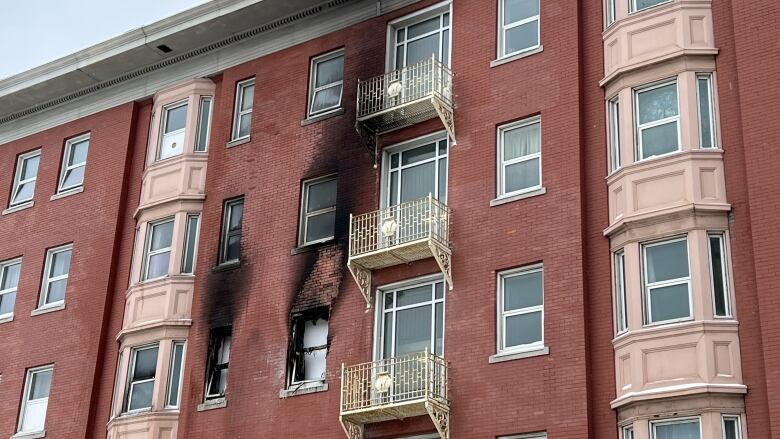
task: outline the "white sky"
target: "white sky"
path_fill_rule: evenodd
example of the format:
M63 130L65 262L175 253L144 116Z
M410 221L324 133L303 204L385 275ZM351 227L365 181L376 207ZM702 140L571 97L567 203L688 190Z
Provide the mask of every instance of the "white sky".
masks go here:
M209 0L0 0L0 78L13 75L85 48L130 30L153 22L203 3Z

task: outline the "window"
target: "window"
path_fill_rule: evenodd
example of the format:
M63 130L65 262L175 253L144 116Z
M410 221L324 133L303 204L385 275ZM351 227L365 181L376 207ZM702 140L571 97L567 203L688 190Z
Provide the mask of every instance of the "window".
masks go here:
M679 130L679 117L677 84L675 80L658 85L653 86L636 91L636 107L638 155L641 160L678 151L680 147Z
M430 195L446 204L447 195L448 139L437 136L431 140L424 139L420 142L415 141L408 145L391 148L386 155L386 161L388 165L386 171L384 191L386 197L383 206L393 206Z
M499 0L499 17L500 21L499 38L499 58L507 57L534 49L540 46L540 0Z
M35 151L19 155L17 161L16 171L10 199L10 207L17 206L29 202L33 200L37 175L40 159L40 150Z
M622 439L634 439L634 433L633 426L624 426L622 430Z
M679 238L671 240L643 245L644 275L644 282L646 306L646 316L648 324L684 320L692 317L692 309L690 291L690 274L687 243L687 238Z
M543 347L543 312L544 308L543 299L543 270L541 266L522 268L498 273L498 353L539 349Z
M255 79L253 78L238 83L236 89L236 93L233 125L232 136L232 140L236 140L250 137L250 135L255 83Z
M207 371L206 396L206 400L224 397L226 391L229 361L231 345L231 327L211 330L210 338L209 357Z
M212 102L213 98L210 96L205 96L200 98L200 104L197 129L196 140L194 151L197 152L206 152L208 148L209 136L210 136L211 114Z
M115 372L115 380L114 384L111 405L111 410L110 414L112 418L118 415L118 407L121 402L121 393L119 389L120 377L122 363L124 355L123 356L123 351L120 350L118 355Z
M608 27L613 24L616 20L616 0L606 0L606 26Z
M240 257L240 245L242 230L242 222L244 202L243 197L237 199L229 200L224 203L223 216L223 225L219 263L224 263L238 261Z
M58 193L76 189L83 185L86 163L90 140L89 134L75 138L67 140L65 144L61 172L58 189Z
M378 303L382 304L378 317L380 321L377 326L380 330L377 353L381 359L385 359L427 350L438 355L443 355L444 345L444 284L442 279L394 289L389 289L381 292Z
M701 439L701 430L699 418L690 418L686 419L663 421L651 421L650 425L651 429L651 439Z
M741 439L742 435L740 417L736 415L722 415L723 439Z
M697 86L697 91L699 115L699 122L700 148L716 148L714 120L714 105L712 79L712 74L696 74Z
M672 1L673 0L631 0L631 12L636 12L653 7L654 6L658 5Z
M449 65L450 53L450 15L448 6L446 12L439 12L435 17L427 14L422 18L393 25L391 30L394 34L394 47L391 53L393 69L397 70L434 57L445 65Z
M168 381L168 389L166 399L166 407L171 408L178 408L183 375L184 349L184 342L173 342L172 347Z
M725 238L724 233L708 233L708 239L710 258L710 269L714 309L714 313L715 317L731 317L730 301L729 294L728 268Z
M625 255L623 250L614 253L614 273L616 317L617 332L620 333L625 332L628 328L627 304L625 286Z
M498 158L498 196L501 197L514 195L536 190L541 188L541 124L539 116L499 127L498 132L499 145Z
M295 317L292 323L291 346L291 355L289 361L289 382L291 386L309 383L317 383L325 381L326 367L326 359L328 347L328 316L327 309L320 309Z
M163 108L162 118L161 137L159 147L157 153L157 160L161 160L182 154L183 151L188 105L185 101L184 103L177 103Z
M9 260L11 261L0 262L0 320L4 320L13 317L16 294L20 276L21 264L21 259Z
M341 102L343 90L343 78L344 56L343 49L311 59L309 92L308 117L313 117L328 113L341 107Z
M619 129L620 120L619 115L619 97L615 97L609 101L608 100L609 123L610 163L610 170L613 172L617 170L621 167L620 140Z
M19 435L41 432L44 430L45 422L53 372L53 366L50 365L31 369L30 368L27 372L19 423L17 431Z
M194 274L194 267L195 263L199 232L199 224L200 214L189 214L187 217L184 248L181 272L183 274Z
M156 372L158 352L159 349L157 345L138 348L134 348L131 354L127 388L125 402L125 411L129 412L152 408L152 403Z
M319 179L304 181L303 186L299 245L303 246L333 239L334 235L336 206L337 176L330 176Z
M43 308L62 304L64 301L67 285L72 252L72 244L48 250L47 253L41 290L40 302L39 307Z
M168 219L149 224L146 245L144 260L144 269L141 280L150 280L159 278L168 275L170 257L174 225L174 219Z

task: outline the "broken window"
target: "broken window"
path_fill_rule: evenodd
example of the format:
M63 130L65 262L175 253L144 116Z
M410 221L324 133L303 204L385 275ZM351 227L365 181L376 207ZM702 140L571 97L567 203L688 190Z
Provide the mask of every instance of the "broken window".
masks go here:
M326 358L328 347L328 308L321 308L316 310L304 313L293 317L292 324L291 343L288 369L289 385L294 386L309 383L319 383L325 381L326 365Z
M206 400L224 397L226 389L231 343L231 327L212 329L210 338L209 355L206 385Z

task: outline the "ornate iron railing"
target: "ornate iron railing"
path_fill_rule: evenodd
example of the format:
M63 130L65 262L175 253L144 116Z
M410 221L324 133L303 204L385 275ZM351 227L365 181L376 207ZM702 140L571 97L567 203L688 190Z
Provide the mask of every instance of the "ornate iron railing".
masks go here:
M428 196L364 214L351 217L350 228L349 257L353 258L379 250L387 249L424 239L432 239L449 249L449 224L450 212L447 206L429 194Z
M449 405L448 392L448 366L444 358L433 354L427 351L350 366L342 365L341 414L385 408L389 405L399 405L407 403L432 401L445 407Z

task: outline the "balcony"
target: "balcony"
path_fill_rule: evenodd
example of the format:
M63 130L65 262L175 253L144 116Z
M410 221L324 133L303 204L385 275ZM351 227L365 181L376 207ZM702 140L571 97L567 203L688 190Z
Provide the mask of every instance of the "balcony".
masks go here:
M450 212L447 206L429 194L428 196L364 214L350 217L348 268L365 298L369 307L371 302L371 271L373 270L434 257L448 284L452 289L452 280L450 267L451 253L449 238L449 224Z
M357 127L360 134L369 141L373 143L372 148L376 148L376 137L384 133L423 122L439 116L454 144L454 109L452 99L452 72L448 67L434 57L367 80L358 80L357 107Z
M382 422L416 416L429 415L442 439L449 439L449 433L448 364L444 359L427 351L347 367L342 364L342 379L340 420L348 439L362 439L365 424Z

